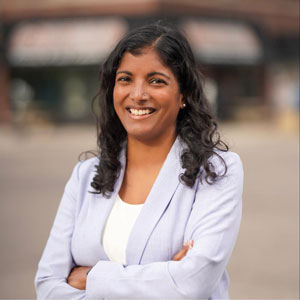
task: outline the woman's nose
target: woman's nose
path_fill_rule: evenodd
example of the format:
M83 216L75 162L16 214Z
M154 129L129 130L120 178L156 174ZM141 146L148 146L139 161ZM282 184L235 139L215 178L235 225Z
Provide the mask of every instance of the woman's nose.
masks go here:
M135 101L147 100L147 96L148 94L145 89L143 85L144 84L137 84L133 86L130 92L130 98Z

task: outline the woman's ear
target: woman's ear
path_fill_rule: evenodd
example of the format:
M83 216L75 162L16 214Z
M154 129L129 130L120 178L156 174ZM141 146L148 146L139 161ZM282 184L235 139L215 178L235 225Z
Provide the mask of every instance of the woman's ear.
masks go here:
M182 94L180 94L180 99L181 97L180 101L181 103L180 108L183 109L186 107L185 99L184 98Z

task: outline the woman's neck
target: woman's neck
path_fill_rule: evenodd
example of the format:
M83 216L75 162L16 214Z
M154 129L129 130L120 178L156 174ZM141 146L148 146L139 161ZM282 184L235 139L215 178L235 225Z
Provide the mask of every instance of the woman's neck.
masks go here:
M171 135L158 141L152 142L154 141L142 141L134 139L135 138L128 137L127 152L127 167L148 167L159 164L162 165L166 158L176 138L176 135Z

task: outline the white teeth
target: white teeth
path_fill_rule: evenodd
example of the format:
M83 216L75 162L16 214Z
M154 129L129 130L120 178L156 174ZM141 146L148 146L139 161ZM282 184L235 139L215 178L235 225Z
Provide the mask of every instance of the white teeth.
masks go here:
M130 113L137 116L145 115L150 114L150 110L148 109L143 110L137 109L129 109Z

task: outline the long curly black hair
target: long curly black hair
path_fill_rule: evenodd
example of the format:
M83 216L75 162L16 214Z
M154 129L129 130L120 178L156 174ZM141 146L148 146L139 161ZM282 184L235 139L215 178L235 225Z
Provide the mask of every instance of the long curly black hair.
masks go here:
M136 56L143 47L153 46L155 50L166 66L170 68L177 79L186 107L179 112L176 127L178 136L187 146L181 156L181 163L185 171L180 176L180 181L190 187L194 185L197 177L205 179L209 184L213 184L218 178L226 173L227 169L226 163L217 152L221 151L228 152L228 147L220 138L217 128L217 124L211 113L209 105L203 91L203 79L187 39L179 30L172 26L157 23L141 27L127 34L115 47L101 67L100 76L100 90L96 99L97 119L97 142L100 158L99 163L96 167L96 173L91 184L95 192L108 197L114 190L115 183L120 173L121 165L119 159L120 152L127 138L127 134L116 113L113 106L113 93L116 73L125 52L129 52ZM213 155L217 155L225 167L223 174L218 174L210 160Z

